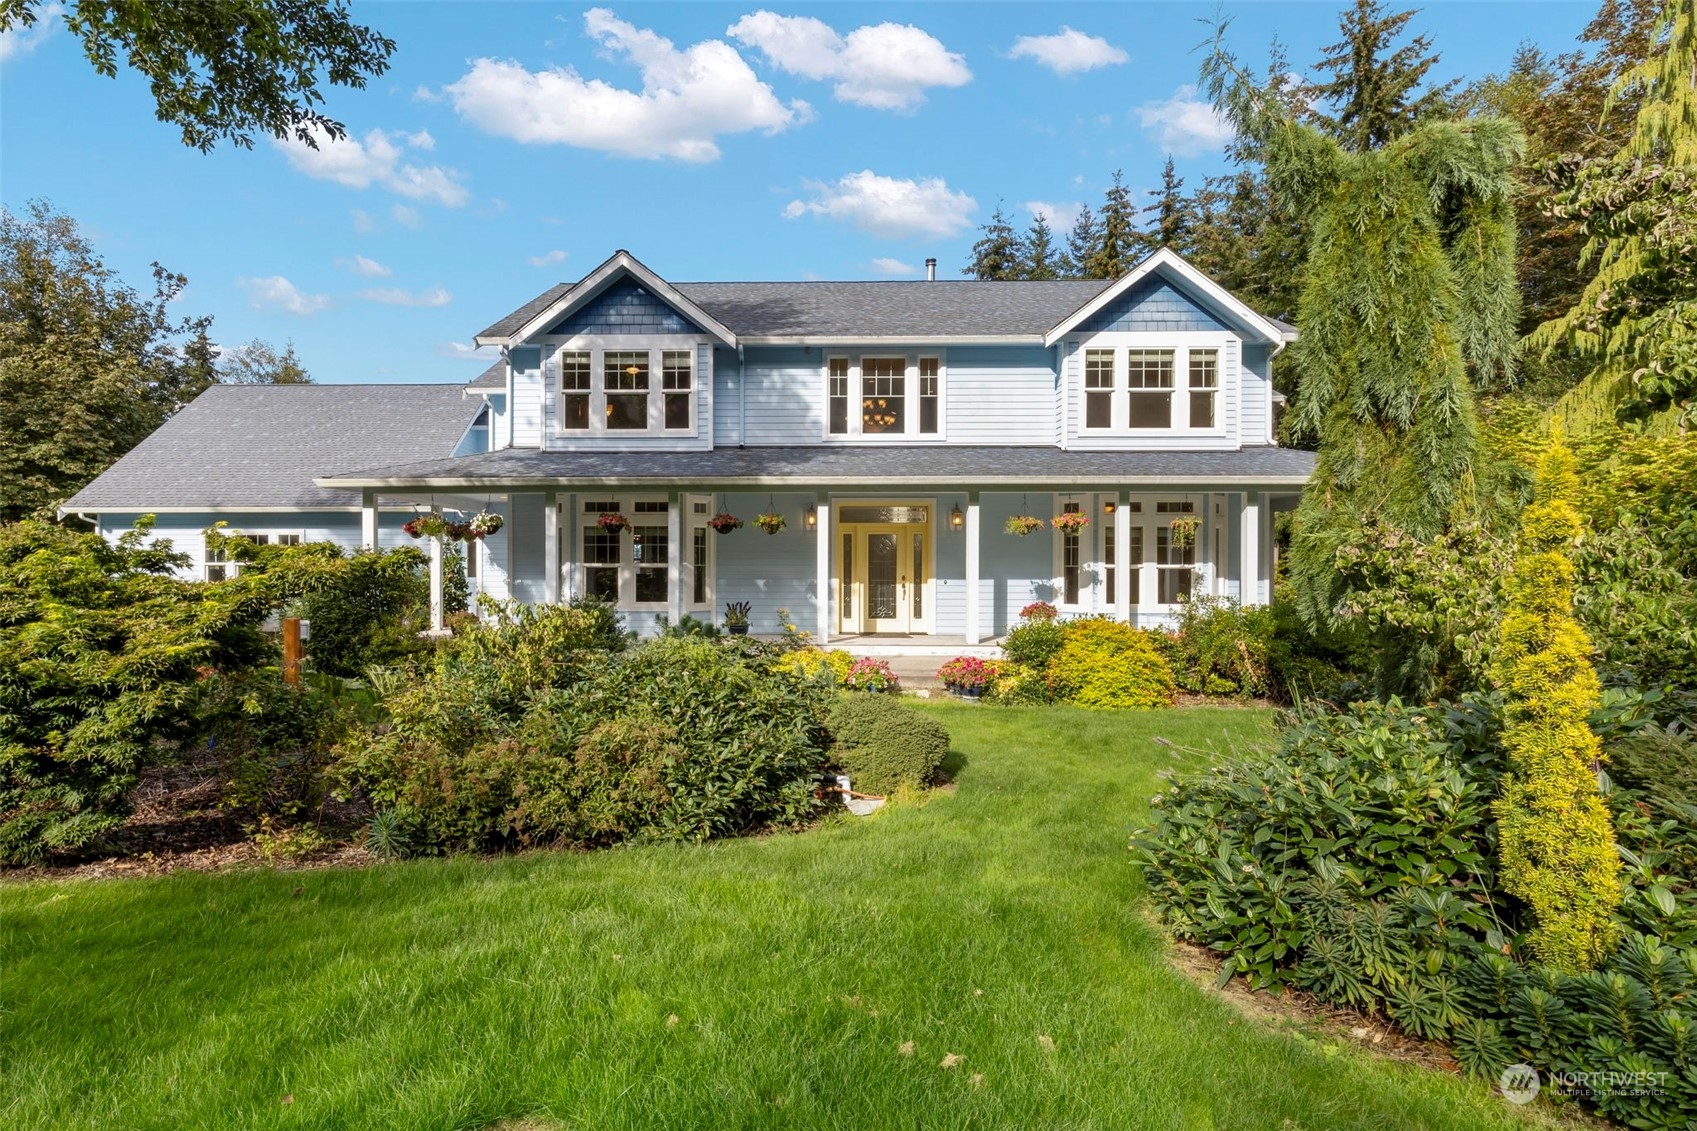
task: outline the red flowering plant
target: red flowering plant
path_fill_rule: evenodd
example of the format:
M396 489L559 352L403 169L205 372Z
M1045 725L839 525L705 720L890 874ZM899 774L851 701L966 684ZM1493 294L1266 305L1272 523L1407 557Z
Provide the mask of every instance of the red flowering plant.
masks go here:
M602 529L612 532L621 532L630 529L629 521L622 513L612 512L605 512L598 516L597 523Z
M948 661L938 669L936 675L949 689L971 694L981 693L997 676L998 670L994 662L971 656L960 656Z
M1051 525L1055 530L1071 534L1077 534L1089 525L1090 519L1083 511L1069 511L1054 517L1051 521Z
M899 678L885 661L864 656L853 663L844 679L844 686L850 689L877 692L898 692L900 688Z
M1046 601L1037 601L1024 606L1019 612L1019 618L1026 621L1037 622L1052 622L1058 617L1058 611L1055 605Z
M721 512L708 519L706 525L722 535L741 528L744 524L743 520L727 512Z

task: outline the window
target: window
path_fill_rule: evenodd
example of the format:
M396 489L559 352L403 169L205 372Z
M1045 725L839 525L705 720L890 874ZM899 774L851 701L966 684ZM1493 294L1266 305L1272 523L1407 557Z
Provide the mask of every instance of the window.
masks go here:
M668 430L686 430L693 427L692 397L692 352L688 350L667 350L662 352L662 384L664 403L664 427Z
M1189 426L1193 428L1211 428L1215 426L1215 409L1218 386L1218 351L1213 349L1191 349L1189 353Z
M1112 405L1114 382L1114 349L1087 349L1085 355L1085 428L1106 429L1113 427Z
M665 603L668 599L668 547L667 526L635 526L632 531L633 560L635 567L635 600L639 603Z
M837 357L828 360L828 428L831 435L846 435L849 430L849 363L847 358Z
M1115 604L1118 567L1116 555L1115 503L1110 501L1103 504L1102 533L1102 554L1104 566L1105 599L1110 608Z
M606 351L603 356L603 379L606 392L607 429L618 430L646 430L649 426L648 416L649 356L646 351Z
M905 358L868 358L862 360L862 434L900 433L905 431Z
M671 575L668 501L661 499L607 499L583 501L579 527L582 542L583 590L586 594L626 607L638 605L666 605L670 598ZM682 547L693 556L706 553L705 527L691 526ZM599 524L603 514L623 514L630 528L610 531ZM699 579L694 585L705 601L706 569L696 569Z
M236 564L230 561L226 549L213 549L209 547L205 550L204 569L206 582L221 582L235 575Z
M1171 605L1190 595L1192 590L1198 533L1194 526L1182 537L1173 529L1170 518L1155 528L1155 547L1158 582L1157 597L1158 604ZM1189 517L1194 524L1195 504L1188 501L1158 501L1155 508L1157 515Z
M1130 428L1170 428L1172 424L1172 402L1174 382L1174 350L1128 350L1127 355L1130 408Z
M691 575L692 586L691 603L697 607L708 605L709 555L708 529L703 526L697 526L692 530Z
M919 387L919 431L924 434L936 434L939 430L939 384L940 362L936 357L921 357L918 365Z
M1078 605L1082 569L1081 552L1081 538L1077 530L1062 531L1061 540L1063 605ZM1081 508L1078 502L1066 502L1062 508L1062 513L1077 513Z
M1129 603L1134 609L1143 603L1143 565L1145 553L1144 526L1133 526L1128 529L1127 565L1128 597Z
M620 532L603 530L597 526L588 526L583 529L583 559L585 563L585 591L590 596L617 603L620 595L620 571L623 537Z
M590 427L591 355L586 351L561 353L561 408L558 427L568 430L586 430Z

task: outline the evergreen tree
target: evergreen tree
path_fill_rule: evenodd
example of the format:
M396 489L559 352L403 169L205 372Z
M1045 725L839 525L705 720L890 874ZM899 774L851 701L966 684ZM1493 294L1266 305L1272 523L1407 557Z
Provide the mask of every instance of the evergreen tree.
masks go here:
M1149 234L1149 242L1155 247L1167 247L1182 254L1187 252L1192 224L1192 204L1183 194L1183 179L1176 175L1173 158L1169 154L1163 168L1161 188L1150 193L1154 201L1142 209L1142 214L1154 216L1154 224Z
M1025 264L1024 278L1032 280L1051 280L1061 278L1063 274L1062 256L1054 246L1053 233L1044 216L1038 213L1034 219L1024 238Z
M1310 101L1327 103L1333 111L1311 110L1313 122L1357 154L1376 148L1412 129L1423 118L1445 109L1454 82L1416 91L1440 56L1430 53L1431 39L1424 34L1393 50L1415 10L1387 14L1381 0L1355 0L1354 7L1340 14L1341 41L1325 48L1315 70L1332 76L1305 89Z
M1123 182L1123 171L1116 170L1097 220L1099 226L1095 245L1082 261L1082 274L1088 278L1115 279L1128 272L1142 257L1148 243L1137 225L1138 210L1132 200L1130 189Z
M1013 226L999 203L992 218L980 227L981 237L972 247L972 260L962 273L980 280L998 281L1025 278L1026 268L1026 252L1020 235Z
M1093 278L1088 272L1089 263L1101 238L1100 226L1094 213L1088 205L1083 205L1068 235L1066 251L1062 261L1063 273L1070 278Z
M1478 431L1470 382L1484 384L1512 374L1518 309L1514 277L1513 172L1525 144L1515 124L1498 118L1426 123L1391 146L1357 151L1301 120L1242 71L1218 39L1201 72L1206 91L1266 167L1268 186L1284 211L1311 218L1305 281L1297 313L1302 336L1289 352L1301 375L1302 392L1293 408L1294 427L1318 440L1318 464L1297 515L1290 562L1300 604L1311 623L1333 621L1349 607L1339 580L1337 556L1371 521L1424 542L1442 532L1454 512L1467 507Z

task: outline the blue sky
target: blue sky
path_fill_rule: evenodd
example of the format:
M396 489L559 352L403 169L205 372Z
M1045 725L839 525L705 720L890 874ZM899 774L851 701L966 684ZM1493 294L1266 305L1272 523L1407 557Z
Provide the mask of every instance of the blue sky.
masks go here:
M145 83L124 71L115 81L96 76L64 29L0 39L0 198L11 209L40 196L79 219L110 264L140 287L154 259L190 277L181 312L212 315L220 343L291 340L318 381L448 381L473 377L491 358L466 355L472 334L557 281L577 279L621 246L672 280L912 277L933 254L943 275L957 278L979 225L1000 202L1022 223L1046 206L1064 227L1078 202L1096 204L1116 168L1137 191L1154 186L1169 151L1190 184L1224 169L1219 125L1191 87L1212 4L651 4L422 3L355 3L354 16L398 41L391 71L362 92L336 91L327 110L348 126L350 140L313 151L260 138L251 152L224 145L210 156L182 147L176 130L155 121ZM1595 3L1430 2L1411 25L1433 36L1443 78L1501 71L1527 39L1553 52L1572 48ZM1304 67L1337 36L1335 3L1226 3L1239 56L1260 65L1275 34Z

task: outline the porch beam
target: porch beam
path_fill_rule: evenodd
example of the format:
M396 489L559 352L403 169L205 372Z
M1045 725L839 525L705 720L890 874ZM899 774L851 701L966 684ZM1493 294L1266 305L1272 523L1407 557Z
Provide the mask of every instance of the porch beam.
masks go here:
M362 490L361 517L361 545L363 549L374 550L378 549L379 529L379 505L377 492L373 489Z
M832 622L831 613L831 586L832 578L831 559L832 539L831 508L830 495L820 491L815 498L817 540L816 547L816 574L817 594L816 603L817 623L816 640L821 647L829 643L831 635Z
M558 604L561 599L560 520L558 497L555 492L545 492L544 497L543 528L545 581L544 596L545 602L550 605Z
M675 626L681 621L684 609L683 594L683 495L676 489L667 492L667 576L668 580L667 603L668 624Z
M981 639L980 602L980 539L981 521L979 492L968 492L963 534L965 543L965 644L978 645Z
M1240 520L1240 603L1245 607L1262 603L1260 577L1261 494L1257 492L1246 492Z
M1133 571L1141 570L1141 562L1132 562L1129 553L1130 533L1129 492L1122 489L1116 495L1114 518L1114 567L1116 582L1113 615L1116 620L1129 624L1131 620L1131 605L1130 596L1134 584L1140 583L1140 576Z

